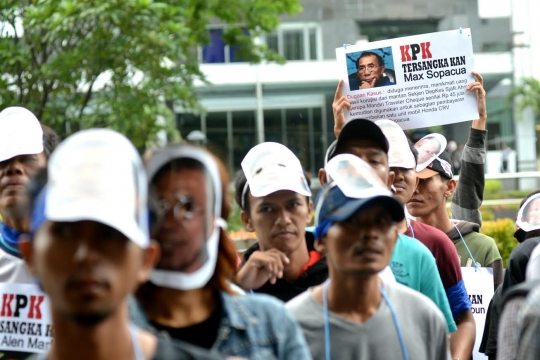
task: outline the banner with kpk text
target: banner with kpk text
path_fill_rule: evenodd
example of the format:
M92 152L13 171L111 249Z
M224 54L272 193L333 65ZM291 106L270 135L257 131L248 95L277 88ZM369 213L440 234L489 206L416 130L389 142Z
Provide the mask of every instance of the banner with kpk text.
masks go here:
M41 291L37 285L26 284L0 283L0 354L2 354L2 359L7 358L20 358L13 353L46 353L49 349L52 342L52 321L50 314L49 302L45 294Z
M405 129L426 127L479 119L475 92L466 93L466 86L475 80L472 74L474 64L470 29L455 30L379 41L358 45L347 45L336 49L337 60L340 67L341 78L345 81L342 92L351 101L351 111L346 110L346 120L357 118L378 119L391 119Z

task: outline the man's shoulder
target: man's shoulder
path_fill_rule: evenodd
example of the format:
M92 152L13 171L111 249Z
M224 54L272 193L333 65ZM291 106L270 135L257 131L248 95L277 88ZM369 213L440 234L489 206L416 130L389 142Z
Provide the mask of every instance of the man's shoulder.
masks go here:
M311 307L311 305L315 305L316 301L313 297L312 293L312 289L308 289L308 290L304 292L292 299L287 302L285 306L289 310L295 315L300 314L298 313L303 313Z
M433 242L440 241L449 241L453 246L452 240L441 230L430 225L419 222L415 220L411 220L411 226L415 232L415 238L417 234L422 237L427 241Z
M401 309L401 311L406 311L419 318L436 318L446 326L446 320L444 316L437 306L433 302L433 301L423 294L398 283L393 284L385 284L384 287L393 305Z
M522 243L517 245L512 251L510 255L509 259L513 260L517 258L522 258L526 257L528 259L534 250L535 247L540 244L540 237L535 237L533 238L527 239L523 242Z
M418 262L424 264L426 261L435 263L435 259L432 253L429 248L420 241L416 239L403 234L399 234L399 238L396 247L397 251L394 251L392 257L393 260L406 258L409 261Z
M279 321L281 321L288 316L285 309L285 303L278 299L272 296L260 293L241 295L232 295L224 293L223 292L222 297L230 317L236 317L237 316L248 322L254 319L262 320L269 323L273 323Z
M475 242L477 246L485 246L487 247L496 246L496 244L495 240L491 237L487 235L474 231L463 236L468 245L476 245L473 243ZM471 244L469 244L469 242L474 242Z

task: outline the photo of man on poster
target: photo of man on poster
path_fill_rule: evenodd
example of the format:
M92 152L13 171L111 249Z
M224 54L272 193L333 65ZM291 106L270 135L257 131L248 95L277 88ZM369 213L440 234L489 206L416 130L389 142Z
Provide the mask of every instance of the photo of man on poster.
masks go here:
M395 73L393 69L392 51L391 46L387 48L353 53L348 54L348 58L347 63L349 64L351 60L354 61L356 71L354 72L349 71L349 85L351 91L359 90L392 85L396 85L395 77Z

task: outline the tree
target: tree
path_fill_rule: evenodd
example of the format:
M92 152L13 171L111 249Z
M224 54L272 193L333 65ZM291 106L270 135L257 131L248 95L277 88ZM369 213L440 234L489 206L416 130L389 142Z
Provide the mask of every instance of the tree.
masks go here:
M155 140L158 130L173 130L172 102L180 102L184 107L194 110L200 109L194 91L194 81L205 80L199 68L197 47L210 41L207 27L210 23L226 25L223 36L225 43L238 48L237 54L245 61L258 62L263 60L282 61L280 57L265 46L254 42L253 38L276 28L281 14L293 15L301 9L297 0L35 0L0 0L0 108L17 105L27 107L43 122L53 127L63 136L81 128L96 127L111 127L126 134L139 148Z
M535 115L535 118L538 123L540 115L540 80L532 77L522 78L521 82L510 91L509 98L511 100L517 99L517 105L520 110L531 107Z

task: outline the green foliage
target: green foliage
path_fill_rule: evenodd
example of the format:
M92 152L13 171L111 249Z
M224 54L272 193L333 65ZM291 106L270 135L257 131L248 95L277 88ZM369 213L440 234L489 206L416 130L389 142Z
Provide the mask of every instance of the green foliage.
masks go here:
M506 267L510 254L514 247L518 244L517 240L513 236L515 229L515 223L510 219L500 219L495 221L484 221L480 232L495 239L500 253L503 260L503 265L506 269Z
M480 211L482 218L483 221L490 221L494 220L495 216L493 212L489 208L483 207L481 207L479 211Z
M484 196L494 194L498 192L502 189L502 182L499 180L486 180L485 183L484 192Z
M528 107L532 108L536 116L536 117L540 116L540 80L533 77L528 77L522 79L520 83L512 89L509 95L510 100L517 99L518 108L522 110Z
M232 207L231 213L228 219L227 220L228 226L228 230L229 232L234 231L238 231L244 229L244 226L241 220L241 215L240 217L241 210L239 206L234 202L234 198L233 197L231 209Z
M244 61L257 62L264 60L284 61L265 46L254 42L253 37L276 28L281 14L293 15L302 9L297 0L98 0L94 1L70 0L36 0L30 1L2 0L0 8L0 34L9 34L0 39L0 107L19 105L29 108L45 123L51 126L64 136L79 129L93 127L110 127L125 133L139 148L151 144L162 129L174 135L173 101L178 101L185 109L201 111L193 89L195 81L206 81L199 68L197 46L210 42L207 26L211 23L225 25L224 39L227 44L238 47L238 54Z

